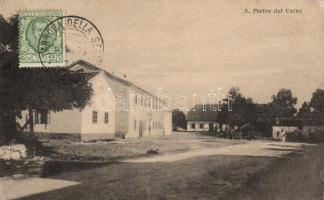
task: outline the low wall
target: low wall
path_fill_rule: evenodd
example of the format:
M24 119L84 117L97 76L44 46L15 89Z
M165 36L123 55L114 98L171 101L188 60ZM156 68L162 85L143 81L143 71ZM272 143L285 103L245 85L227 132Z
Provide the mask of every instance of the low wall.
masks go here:
M324 127L322 126L305 126L303 129L307 134L310 140L316 142L324 142Z
M287 133L292 133L298 130L298 127L292 126L273 126L272 129L272 136L274 139L278 139L278 140L282 137L280 136L282 131L282 130L286 132Z
M305 126L300 129L298 127L294 126L273 126L272 129L272 135L274 139L280 139L281 131L284 130L287 134L287 139L290 140L299 140L297 139L307 140L315 142L324 142L324 126Z

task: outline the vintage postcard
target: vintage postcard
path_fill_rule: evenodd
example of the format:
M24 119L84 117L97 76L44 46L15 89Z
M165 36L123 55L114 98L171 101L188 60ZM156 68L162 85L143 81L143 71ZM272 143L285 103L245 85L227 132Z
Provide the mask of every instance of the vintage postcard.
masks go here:
M22 199L91 200L251 200L320 200L324 198L324 0L103 0L0 0L0 200Z

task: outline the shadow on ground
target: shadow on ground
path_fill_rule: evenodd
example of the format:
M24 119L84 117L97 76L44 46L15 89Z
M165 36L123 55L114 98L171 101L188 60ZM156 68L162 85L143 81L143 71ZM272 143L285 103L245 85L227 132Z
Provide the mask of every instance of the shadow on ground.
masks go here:
M80 184L62 189L52 191L21 198L22 199L45 199L49 200L54 199L81 199L79 200L88 199L184 199L182 200L206 198L207 199L215 198L222 194L233 190L239 187L248 180L250 176L262 170L272 162L281 158L247 156L238 156L218 155L216 156L205 156L168 163L159 162L157 163L85 163L49 162L44 165L43 176L48 178L66 180L80 182Z
M114 164L114 162L96 162L76 161L47 161L42 165L41 170L41 177L48 177L57 175L63 173L72 172L76 172L84 170L92 169L93 168L97 168L109 165Z

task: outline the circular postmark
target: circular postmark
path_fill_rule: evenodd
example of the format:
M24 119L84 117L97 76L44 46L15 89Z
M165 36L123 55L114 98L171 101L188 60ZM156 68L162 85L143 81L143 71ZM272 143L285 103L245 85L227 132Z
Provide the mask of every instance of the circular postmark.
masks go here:
M64 41L63 44L62 49L64 57L64 66L67 66L79 60L83 60L97 66L101 64L103 58L104 48L104 42L101 34L98 28L91 22L85 18L78 16L71 15L67 16L59 17L47 24L40 35L38 43L38 50L37 50L41 64L45 67L49 67L52 63L56 63L55 58L51 59L51 52L46 52L54 38L56 38L58 34L62 34L62 37Z

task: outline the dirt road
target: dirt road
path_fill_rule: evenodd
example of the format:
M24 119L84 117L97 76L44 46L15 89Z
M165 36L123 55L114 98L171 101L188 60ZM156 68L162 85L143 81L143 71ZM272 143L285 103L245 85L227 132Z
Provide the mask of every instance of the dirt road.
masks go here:
M237 199L242 200L256 200L260 199L265 200L324 200L324 144L320 144L318 145L310 145L272 163L264 169L250 177L244 185L236 190L225 195L219 199L228 200L233 200Z
M90 199L181 199L185 200L194 199L253 199L257 200L270 199L301 199L321 199L323 190L320 175L324 167L324 145L306 145L295 143L289 143L285 144L269 142L256 141L245 144L239 144L231 146L194 150L190 153L167 154L160 156L128 160L116 163L66 162L48 162L44 167L43 177L34 179L10 180L0 180L3 187L7 181L11 181L10 186L1 190L6 190L8 194L14 194L22 184L27 192L24 196L21 191L16 198L23 199L73 199L77 200ZM54 186L51 190L48 184L52 184L54 179L58 185L60 180L67 186L60 188ZM35 183L39 184L36 190Z
M186 159L193 158L201 156L224 155L245 156L253 156L276 157L280 157L294 151L301 149L303 145L307 145L300 143L283 143L263 141L253 141L243 144L239 144L231 146L225 146L217 148L204 148L196 149L191 151L180 153L169 153L163 154L159 156L155 156L143 158L128 159L123 161L124 162L144 163L157 162L173 162Z

